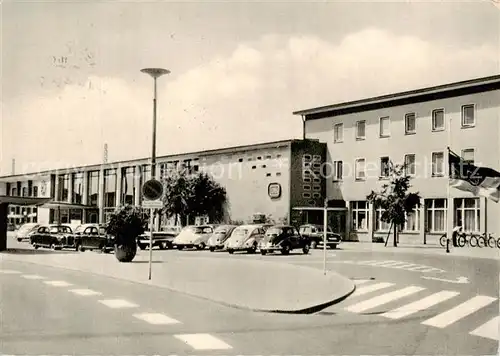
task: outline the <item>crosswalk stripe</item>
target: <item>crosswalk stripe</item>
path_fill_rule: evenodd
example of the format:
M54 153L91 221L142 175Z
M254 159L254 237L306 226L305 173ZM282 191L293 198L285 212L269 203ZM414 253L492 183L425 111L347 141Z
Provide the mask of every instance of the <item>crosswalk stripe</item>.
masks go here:
M494 340L499 340L500 328L499 326L500 322L500 316L496 316L470 333L471 335L478 336L491 339Z
M459 292L451 291L442 291L433 294L415 302L406 305L394 310L382 314L382 316L392 319L398 319L410 315L428 308L442 302L447 300L460 294Z
M138 319L142 320L150 324L157 325L177 324L181 323L179 321L160 313L141 313L139 314L133 314L134 317Z
M372 292L382 289L390 287L394 285L393 283L383 282L359 288L356 289L352 295L353 296L359 296Z
M73 289L69 291L71 292L78 295L83 296L99 295L103 294L102 293L88 289Z
M377 262L367 263L365 264L368 265L375 266L379 266L386 265L384 264L395 262L393 261L375 261Z
M350 306L345 310L356 313L360 313L365 311L390 302L413 294L425 289L426 288L415 286L411 286L402 289L384 294L358 303Z
M139 306L135 304L121 299L112 299L110 300L99 300L100 303L105 305L112 309L125 308L132 308L137 307Z
M490 304L494 302L497 299L492 297L479 295L474 297L459 305L449 310L434 317L423 322L422 324L439 328L444 328L465 317Z
M21 272L13 270L0 270L0 273L3 274L20 274Z
M50 285L57 287L73 286L72 285L72 284L65 281L53 280L55 281L44 281L45 284Z
M22 275L23 278L33 280L38 280L45 279L44 277L37 275Z
M399 265L403 263L404 265L404 262L397 261L391 262L381 265L378 266L387 267L391 267Z
M412 264L405 264L397 266L392 266L392 268L402 269L406 269L411 267L415 267L418 265Z
M219 339L209 334L185 334L181 335L173 335L178 339L182 341L193 348L197 350L213 350L232 349L232 347L226 343Z

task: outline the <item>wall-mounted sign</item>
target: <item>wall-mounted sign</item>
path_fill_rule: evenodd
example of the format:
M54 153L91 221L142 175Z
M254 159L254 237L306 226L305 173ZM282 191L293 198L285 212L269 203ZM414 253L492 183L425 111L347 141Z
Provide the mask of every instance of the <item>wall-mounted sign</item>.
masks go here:
M270 183L268 186L268 194L271 199L276 199L281 197L281 185L278 183Z

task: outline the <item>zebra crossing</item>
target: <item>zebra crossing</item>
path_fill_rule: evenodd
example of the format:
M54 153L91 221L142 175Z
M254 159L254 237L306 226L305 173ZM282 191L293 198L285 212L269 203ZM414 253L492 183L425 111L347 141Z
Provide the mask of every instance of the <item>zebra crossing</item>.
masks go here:
M354 313L365 313L369 314L381 307L390 304L403 304L397 307L379 314L383 317L394 320L398 320L410 316L417 316L421 312L428 311L433 307L441 305L446 302L456 301L456 305L446 310L438 310L436 314L421 322L422 325L442 329L457 323L467 321L471 316L498 301L497 297L477 295L467 299L460 298L460 292L449 290L440 291L429 294L426 288L413 285L400 288L393 283L381 282L370 280L356 280L356 291L343 304L343 310ZM499 328L500 318L497 311L494 316L485 317L490 320L481 320L482 325L474 325L468 335L499 341ZM404 300L408 300L405 304Z
M402 269L408 271L422 273L442 273L446 272L445 270L425 265L410 263L404 261L386 260L367 260L363 261L353 260L339 260L337 261L329 261L329 263L348 264L352 264L366 266L386 268L397 269Z

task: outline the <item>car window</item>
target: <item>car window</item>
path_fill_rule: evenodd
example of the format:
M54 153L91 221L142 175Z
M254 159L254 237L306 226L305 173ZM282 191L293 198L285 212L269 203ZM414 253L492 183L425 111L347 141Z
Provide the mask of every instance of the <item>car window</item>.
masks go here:
M207 234L209 233L213 233L213 229L211 227L207 227L203 229L203 233Z
M38 230L39 233L45 233L46 231L46 227L40 227Z
M60 226L59 229L60 232L63 233L70 233L73 231L67 226Z
M86 234L90 234L92 230L92 227L87 227L84 231L83 233Z
M266 231L266 235L271 236L275 236L279 235L284 231L280 228L276 228L272 227Z

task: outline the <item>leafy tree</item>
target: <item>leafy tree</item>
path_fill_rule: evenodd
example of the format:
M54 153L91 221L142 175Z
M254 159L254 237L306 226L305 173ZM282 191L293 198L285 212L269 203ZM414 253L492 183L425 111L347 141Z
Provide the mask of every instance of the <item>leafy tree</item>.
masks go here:
M420 196L418 192L414 193L407 192L411 187L410 181L411 177L405 173L405 165L397 165L392 167L392 176L389 184L384 184L379 192L372 191L367 197L367 200L373 204L375 208L382 208L381 221L390 223L394 230L394 246L397 247L398 235L400 230L406 221L407 214L413 212L415 208L420 207Z
M181 224L187 223L188 216L208 216L211 221L221 221L224 217L224 208L227 200L225 188L219 185L209 174L202 172L195 174L189 174L185 171L177 171L169 173L164 180L164 211L168 218L175 217L177 223L179 217Z

